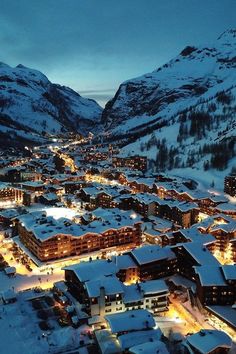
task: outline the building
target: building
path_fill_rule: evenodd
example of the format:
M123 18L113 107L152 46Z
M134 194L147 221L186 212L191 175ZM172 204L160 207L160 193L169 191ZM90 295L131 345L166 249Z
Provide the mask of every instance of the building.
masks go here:
M136 283L138 280L138 266L134 260L127 254L123 254L118 256L112 257L112 261L116 264L117 268L117 275L120 280L124 283Z
M226 333L222 331L211 329L203 329L198 332L190 335L188 335L186 340L183 344L185 350L183 352L187 354L225 354L229 352L232 346L232 341L230 337Z
M204 266L206 265L219 266L219 262L216 259L208 249L202 242L187 242L182 244L178 244L172 247L172 250L175 254L178 260L178 273L190 280L195 281L196 277L195 270L195 266Z
M122 157L114 156L112 159L112 163L113 167L118 168L124 167L133 170L139 170L145 172L147 169L147 158L146 156L142 156L136 155L134 156Z
M197 287L196 289L197 295L200 301L204 306L209 305L233 305L236 300L236 267L233 265L216 266L214 265L203 265L199 267L195 267L196 277L196 283Z
M230 175L225 177L224 182L224 192L234 197L236 196L236 173L234 173Z
M175 224L185 228L189 228L193 224L197 223L198 219L199 210L197 204L188 202L181 202L169 200L166 200L161 202L158 208L158 215L171 221Z
M137 309L148 309L154 313L162 313L168 310L168 299L169 291L166 283L162 280L154 280L127 285L122 283L115 274L118 270L116 264L110 261L102 260L97 260L86 262L70 266L65 268L65 280L68 287L72 293L83 305L86 312L90 317L99 316L101 322L107 313L114 313Z
M155 323L152 314L144 310L134 310L115 314L107 315L106 320L105 329L95 331L95 334L99 347L101 354L110 353L157 353L168 354L165 344L162 342L163 336L160 328L154 329Z
M46 212L33 212L16 218L15 223L15 231L19 236L20 241L41 261L49 261L71 256L75 256L83 254L120 246L133 247L141 244L141 227L139 218L134 219L131 212L127 211L121 211L117 209L97 209L93 215L90 222L86 225L77 224L66 218L62 218L56 219L51 216L47 216Z
M139 281L144 281L163 278L176 273L177 269L177 259L174 253L170 247L161 248L159 245L145 245L145 246L131 250L128 254L136 264L138 268L137 272L137 276Z
M0 206L6 206L6 204L11 203L17 203L22 204L23 200L23 191L22 189L13 187L8 183L1 182L0 185Z

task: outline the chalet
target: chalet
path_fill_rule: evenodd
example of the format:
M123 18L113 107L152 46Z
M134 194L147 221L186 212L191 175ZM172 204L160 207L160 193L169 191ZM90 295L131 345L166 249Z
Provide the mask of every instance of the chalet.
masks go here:
M164 200L160 205L158 209L158 215L167 219L180 226L187 228L189 227L198 221L198 217L199 211L198 206L194 203L184 202L180 202L169 200Z
M59 200L58 196L56 195L58 194L52 193L48 193L41 195L39 198L40 203L47 205L52 205L50 206L56 205Z
M216 214L217 210L217 206L218 206L221 204L226 202L228 200L223 196L218 196L207 193L196 193L196 196L195 201L198 205L200 209L201 212L206 213L209 215L213 215Z
M204 305L233 305L236 300L236 267L233 265L217 265L205 265L196 267L195 266L197 290L197 295L200 301Z
M172 275L177 272L177 259L175 255L172 250L168 247L162 248L157 245L146 245L139 248L134 249L127 254L133 259L136 264L138 268L137 274L140 281L142 281L154 279L158 279Z
M125 285L116 277L115 272L117 271L113 262L102 260L97 260L95 261L86 262L71 266L65 268L65 278L67 286L83 305L85 310L91 317L95 316L99 316L102 320L107 313L115 313L127 310L132 310L140 308L149 309L153 312L165 312L168 307L168 297L169 293L168 288L163 280L153 280L129 285Z
M236 218L236 209L235 204L229 203L222 203L215 208L215 209L217 213L220 213L231 216L232 218Z
M190 229L181 229L177 231L173 231L172 236L173 234L174 241L173 245L174 244L189 242L195 242L200 243L213 253L215 250L216 241L215 237L210 234L204 234L200 233L197 229L193 228Z
M41 194L45 191L47 186L44 183L40 182L29 181L27 182L23 182L22 184L22 188L29 191L39 194Z
M79 190L88 186L88 183L86 181L82 180L78 181L67 181L63 183L65 189L65 193L69 194L73 194L78 192Z
M127 182L130 188L136 192L145 193L151 193L153 190L153 185L155 181L155 178L153 178L129 177Z
M188 243L178 244L172 247L172 250L176 256L178 260L178 272L185 277L191 280L195 281L196 276L194 268L195 266L208 265L214 265L218 267L219 263L216 259L202 242L186 242Z
M117 275L120 280L124 283L135 283L138 279L138 266L132 258L127 254L123 254L123 255L116 256L112 258L112 261L116 264L117 270Z
M119 209L96 209L97 217L86 225L77 224L68 219L64 218L55 219L53 216L48 217L45 212L34 212L21 216L16 219L16 227L20 240L39 260L44 261L60 259L66 257L78 255L95 251L123 245L134 247L141 244L141 230L139 217L133 220L132 213L118 210Z
M187 336L186 340L183 344L184 347L183 352L187 354L225 354L229 353L232 346L232 340L225 332L213 329L203 329L198 332Z
M198 227L200 231L204 233L208 233L215 237L216 241L215 246L215 251L219 251L222 255L226 252L228 247L230 247L231 243L236 237L236 221L229 217L221 214L222 215L217 215L207 220L201 225Z
M106 329L99 330L95 332L96 339L98 343L100 351L103 354L107 353L107 348L109 348L109 353L155 353L159 352L164 354L168 354L165 344L161 342L162 336L160 329L154 329L154 322L152 315L144 310L134 310L115 314L108 315L105 317L107 322ZM144 351L142 350L148 346L149 351ZM140 347L142 351L138 351Z
M133 208L136 212L144 216L145 217L147 217L151 215L156 215L157 211L157 202L159 202L155 199L159 199L154 195L153 195L145 193L138 193L140 194L135 194L134 198L133 196L134 201Z

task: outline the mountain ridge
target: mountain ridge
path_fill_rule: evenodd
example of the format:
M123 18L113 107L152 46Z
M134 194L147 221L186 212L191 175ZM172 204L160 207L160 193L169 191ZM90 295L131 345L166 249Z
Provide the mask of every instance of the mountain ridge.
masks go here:
M236 30L228 30L218 37L214 45L192 46L185 47L177 56L161 67L152 72L124 82L120 86L113 99L108 102L102 114L102 119L108 139L118 142L122 148L120 155L124 156L138 154L148 157L149 165L149 171L155 172L173 170L184 173L187 168L193 169L214 174L217 169L220 176L222 170L226 172L236 163L235 155L236 135Z
M235 29L224 32L218 39L215 46L211 48L205 46L199 47L188 46L183 49L181 53L167 63L152 72L124 82L120 86L113 99L108 102L102 114L102 121L105 126L106 130L113 129L119 125L117 123L124 122L127 118L139 116L142 124L144 119L147 121L157 117L160 112L163 114L164 105L171 106L180 96L184 99L193 97L197 98L217 84L221 83L226 79L217 73L215 73L215 66L218 66L218 71L222 70L222 66L233 64L235 69L236 41ZM205 65L201 65L203 59L207 59ZM191 63L197 64L193 71ZM136 119L135 125L140 123ZM190 104L186 101L186 107Z
M62 86L58 84L51 83L47 77L39 71L34 69L28 68L21 64L17 65L16 67L12 67L4 63L0 63L0 131L5 134L10 128L8 124L3 124L3 120L6 123L6 117L9 117L9 122L14 130L14 123L19 135L19 125L22 129L21 135L28 135L28 138L34 140L34 134L41 136L45 133L56 134L71 131L85 135L99 126L102 109L94 100L81 97L77 92L66 86Z

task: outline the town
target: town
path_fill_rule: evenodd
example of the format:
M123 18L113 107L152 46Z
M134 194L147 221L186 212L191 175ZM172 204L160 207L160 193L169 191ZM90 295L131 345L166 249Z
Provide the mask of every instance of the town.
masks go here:
M148 158L134 154L125 156L122 152L118 143L101 142L91 134L86 137L70 134L47 138L51 141L47 145L25 146L24 151L12 148L1 151L0 164L0 342L6 343L11 352L31 354L42 353L100 353L104 354L131 353L236 353L236 215L236 175L233 171L222 180L222 192L213 188L206 190L193 179L182 178L163 173L150 173Z

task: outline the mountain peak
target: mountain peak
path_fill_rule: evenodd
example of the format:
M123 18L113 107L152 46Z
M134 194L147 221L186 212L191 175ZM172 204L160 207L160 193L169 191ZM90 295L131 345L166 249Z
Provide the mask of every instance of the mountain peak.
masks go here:
M0 68L10 68L10 66L2 62L0 62Z
M219 36L217 40L219 41L226 42L235 42L236 36L236 28L232 29L229 29L225 31Z
M28 68L21 64L19 64L15 67L17 68L24 69L28 69Z
M52 134L68 131L76 131L82 134L86 134L96 128L99 123L102 109L96 102L82 97L73 90L58 84L51 83L43 73L20 64L13 68L3 63L0 63L0 73L1 79L0 98L1 114L8 118L3 121L7 128L15 127L15 130L21 130L30 140L32 137L31 132L41 134L45 132Z

